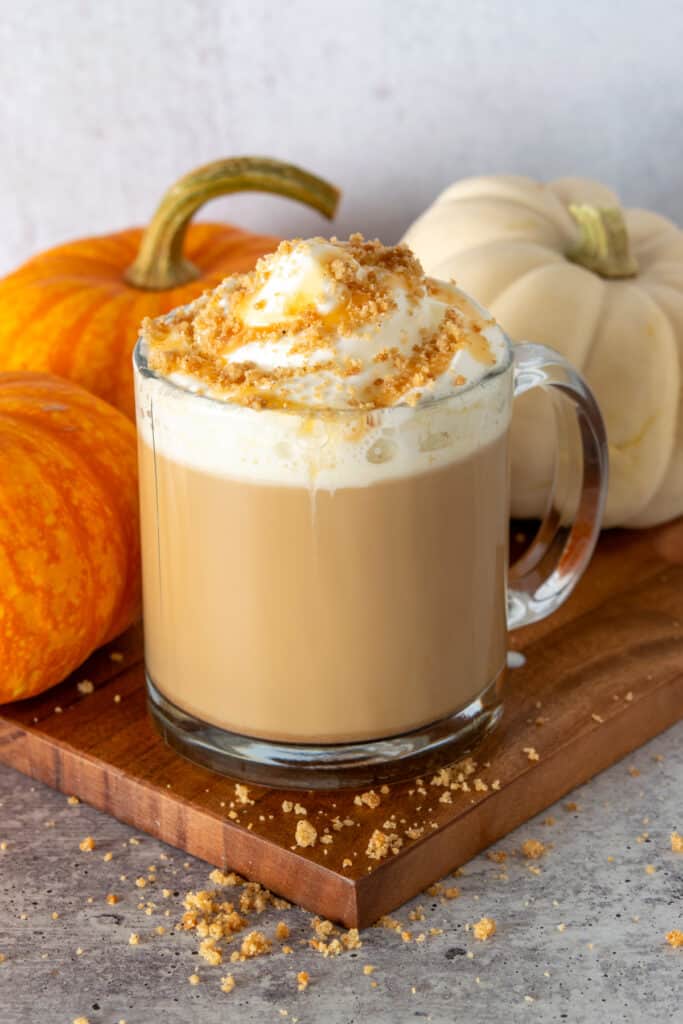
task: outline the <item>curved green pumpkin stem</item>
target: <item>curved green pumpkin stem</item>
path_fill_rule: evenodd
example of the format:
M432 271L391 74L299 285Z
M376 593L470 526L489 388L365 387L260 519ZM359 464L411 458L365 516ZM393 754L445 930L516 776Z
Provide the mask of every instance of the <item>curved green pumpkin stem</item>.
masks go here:
M634 276L638 273L638 265L630 250L629 238L622 210L618 207L606 208L598 207L588 204L571 204L568 210L580 229L580 237L576 248L567 255L570 260L606 278L622 278Z
M125 281L137 288L151 290L166 290L182 285L200 276L200 272L183 254L186 231L193 216L202 205L213 198L237 191L259 191L284 195L314 208L330 219L334 216L341 193L331 184L295 166L264 157L238 157L218 160L191 171L176 182L165 194L143 235L136 259L125 273Z

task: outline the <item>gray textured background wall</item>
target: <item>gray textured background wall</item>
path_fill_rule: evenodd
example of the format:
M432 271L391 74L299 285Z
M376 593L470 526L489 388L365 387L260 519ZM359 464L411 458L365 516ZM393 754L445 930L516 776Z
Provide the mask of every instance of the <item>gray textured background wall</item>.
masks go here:
M22 3L0 0L0 272L40 248L77 235L102 232L145 221L165 187L191 166L227 154L264 153L295 161L338 182L346 191L337 232L359 229L392 240L441 187L459 176L506 170L545 178L573 173L599 177L616 187L628 204L652 207L683 222L683 4L661 0L577 0L573 3L496 0L179 0L26 0ZM282 200L250 196L216 202L209 214L285 234L321 231L320 219Z

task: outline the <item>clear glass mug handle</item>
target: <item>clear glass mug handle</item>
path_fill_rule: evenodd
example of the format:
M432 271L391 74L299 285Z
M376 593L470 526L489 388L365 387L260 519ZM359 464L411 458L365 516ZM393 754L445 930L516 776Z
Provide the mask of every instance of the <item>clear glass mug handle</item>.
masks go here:
M566 600L588 565L600 532L608 484L608 452L605 426L595 398L583 379L562 356L545 346L525 342L514 345L514 397L539 387L546 392L553 405L557 427L557 452L553 484L543 520L530 546L510 568L508 595L508 628L513 629L535 622L551 614ZM574 497L575 510L571 522L567 522L567 506Z

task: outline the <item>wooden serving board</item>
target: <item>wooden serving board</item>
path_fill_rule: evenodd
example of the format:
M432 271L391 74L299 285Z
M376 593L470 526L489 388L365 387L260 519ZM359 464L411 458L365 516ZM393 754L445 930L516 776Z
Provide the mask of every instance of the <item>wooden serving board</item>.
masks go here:
M526 657L524 666L510 672L505 713L500 728L474 754L478 766L468 779L469 792L430 784L430 779L394 785L377 808L355 805L352 793L305 793L249 787L249 804L238 803L234 782L191 764L163 745L146 714L139 629L99 653L67 681L42 696L0 709L0 760L215 865L237 871L313 911L351 927L370 924L683 716L683 519L656 530L641 532L613 531L603 537L591 567L569 602L550 619L513 635L510 643ZM304 849L294 844L297 813L282 811L283 799L302 804L319 835L315 845ZM397 834L404 841L399 851L374 860L365 853L374 829ZM85 678L94 682L94 693L83 695L76 685ZM335 831L333 818L354 822ZM422 833L412 840L404 833L415 826ZM537 752L538 760L530 760L526 747ZM333 842L320 842L326 828ZM448 791L452 802L439 799Z

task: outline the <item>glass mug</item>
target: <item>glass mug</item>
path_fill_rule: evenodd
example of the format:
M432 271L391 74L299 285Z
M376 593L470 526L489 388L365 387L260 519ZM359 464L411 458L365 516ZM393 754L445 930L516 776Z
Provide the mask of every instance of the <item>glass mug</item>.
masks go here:
M501 718L508 631L544 618L564 603L588 564L599 533L607 486L607 447L603 420L588 386L563 358L543 345L508 343L507 358L474 386L431 402L365 411L251 409L197 394L152 372L139 341L134 354L139 448L146 674L150 712L166 741L187 757L220 772L264 784L312 788L356 786L409 776L452 761L474 746ZM536 538L508 575L509 486L508 443L513 398L533 388L547 390L557 410L558 446L553 493Z

